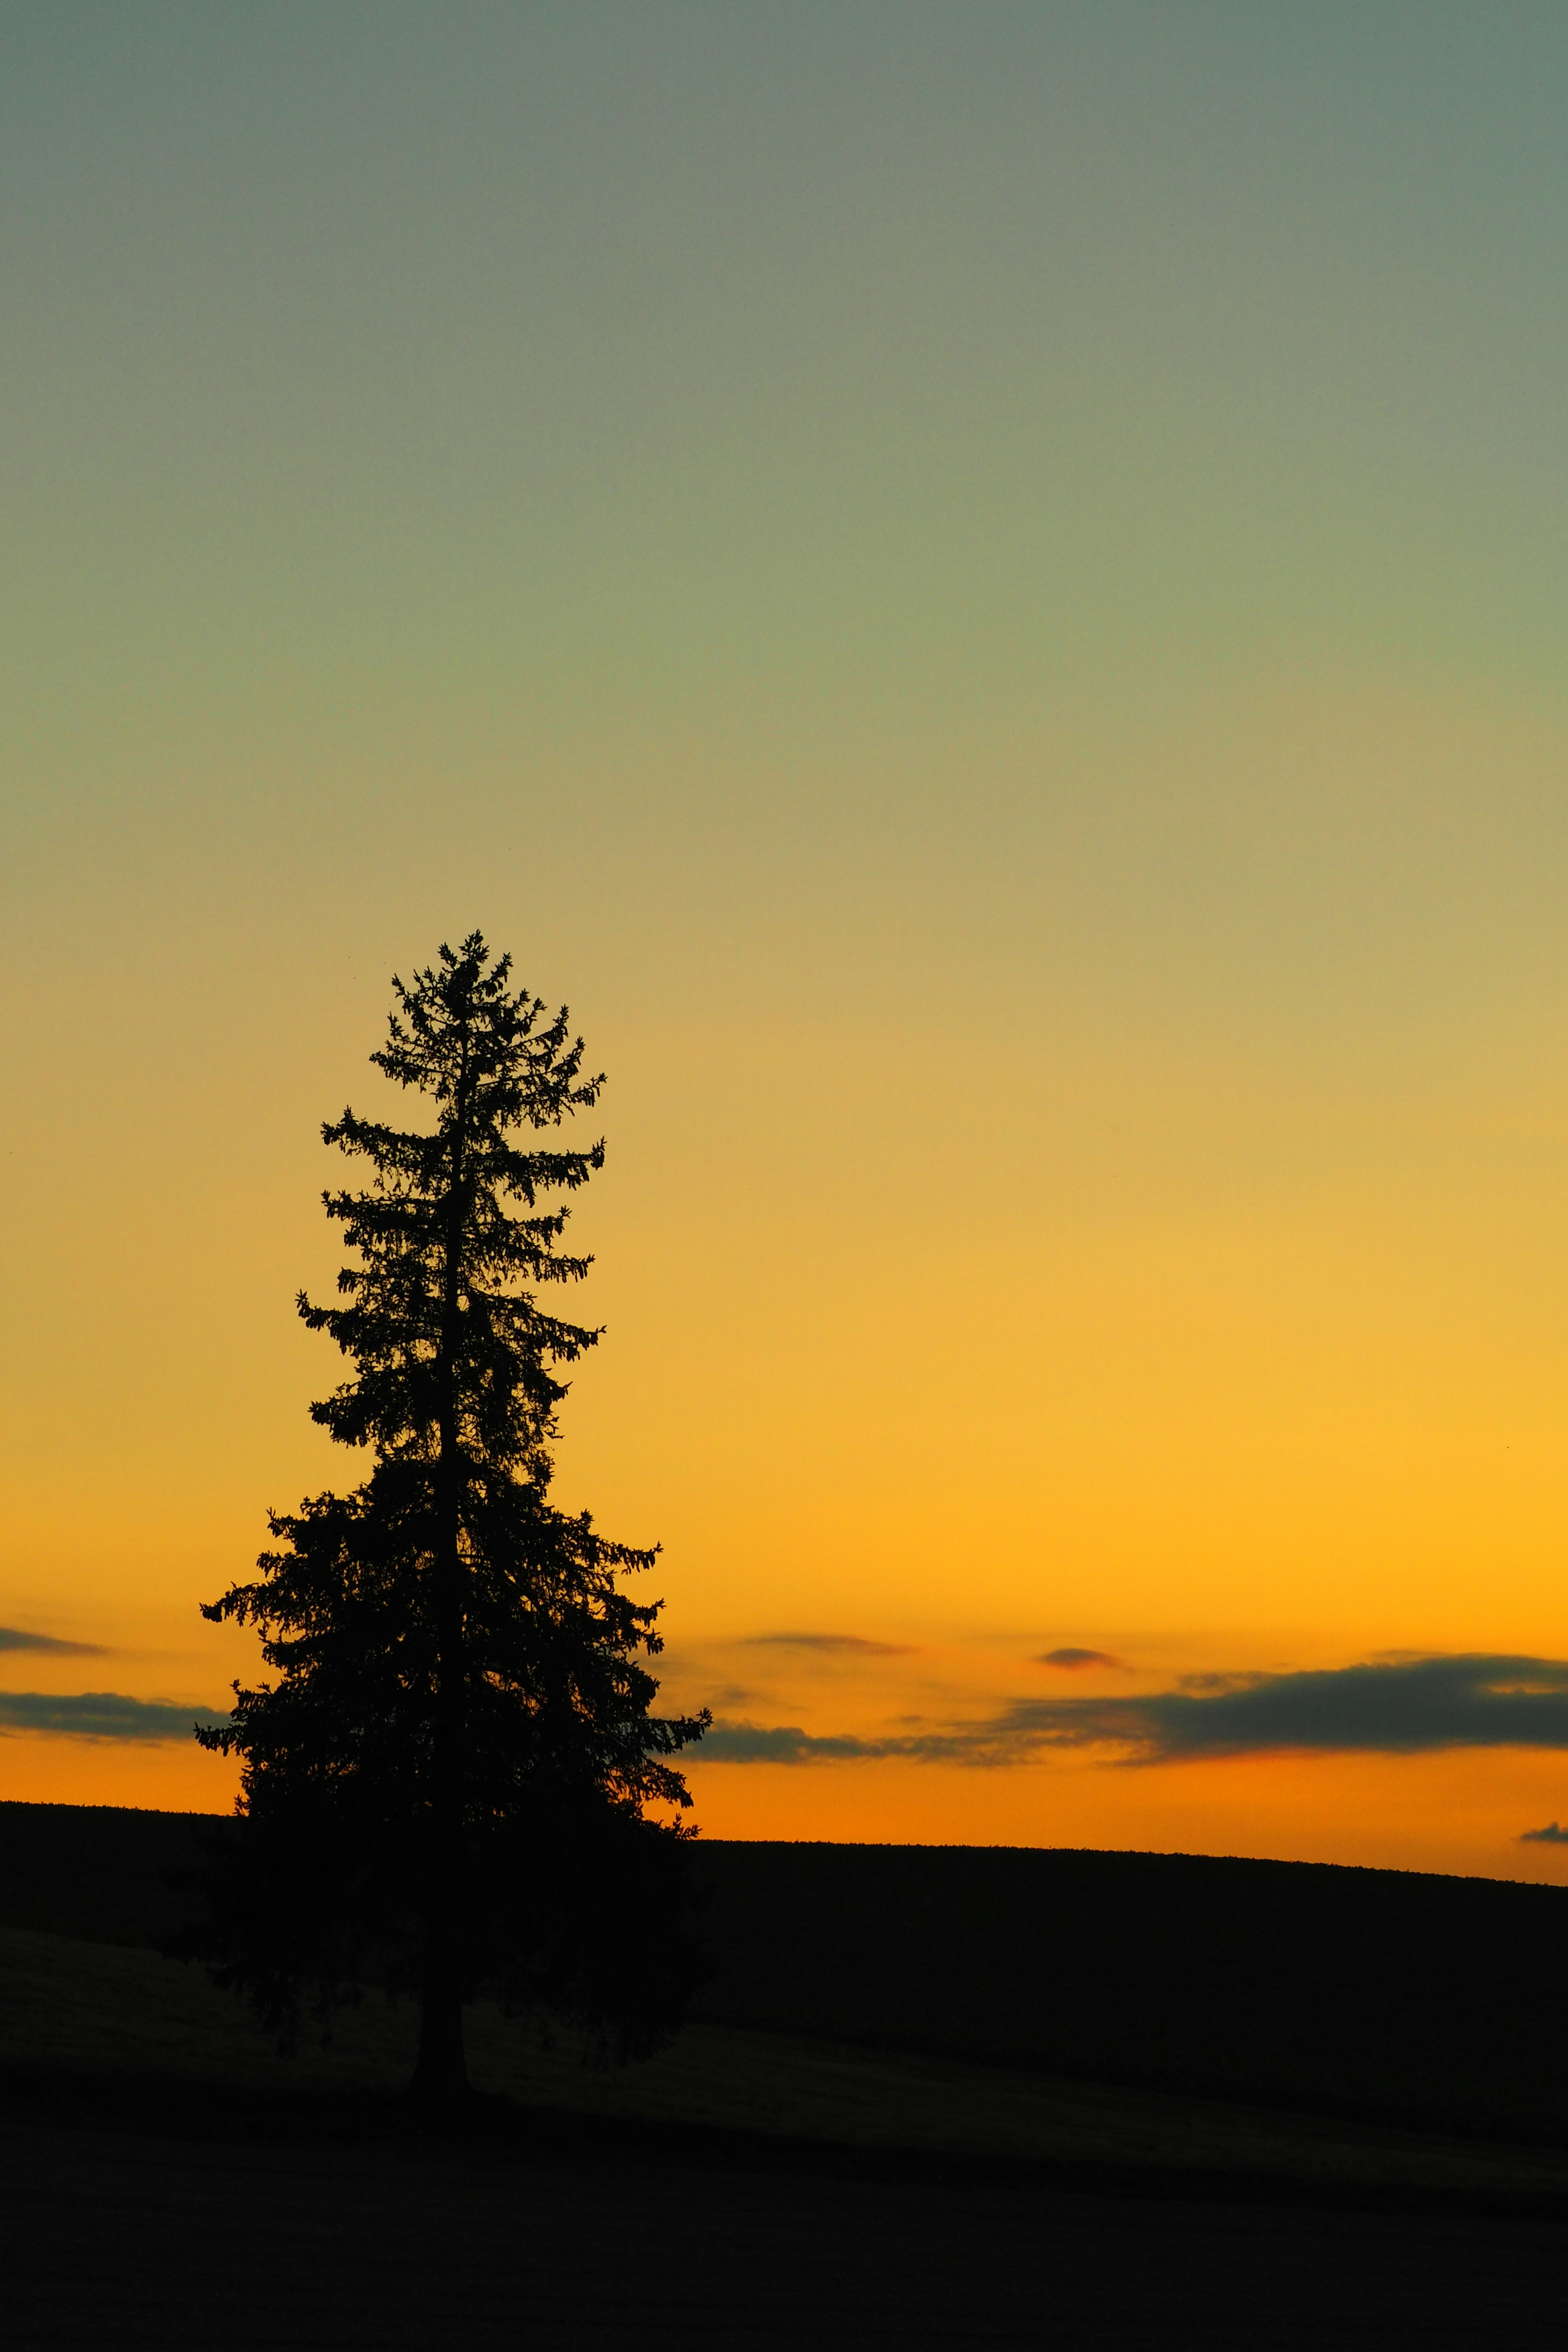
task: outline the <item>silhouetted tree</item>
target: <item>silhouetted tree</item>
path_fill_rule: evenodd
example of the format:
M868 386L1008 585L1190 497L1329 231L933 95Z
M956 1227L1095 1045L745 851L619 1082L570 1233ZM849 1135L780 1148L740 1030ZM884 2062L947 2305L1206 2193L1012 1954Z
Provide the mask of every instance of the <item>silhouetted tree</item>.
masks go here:
M387 1044L370 1058L390 1079L434 1102L429 1129L397 1129L344 1112L322 1135L374 1171L368 1189L323 1195L358 1259L339 1274L337 1305L298 1304L309 1328L330 1334L354 1367L353 1378L310 1411L338 1442L374 1453L372 1475L350 1495L325 1493L269 1521L279 1547L203 1614L257 1626L274 1680L237 1693L231 1722L196 1737L243 1759L239 1831L209 1883L213 1916L198 1945L222 1979L247 1987L270 2024L287 2032L307 1991L325 2009L371 1973L416 1979L421 2008L416 2091L442 2101L467 2091L461 2004L479 1980L575 2015L632 2047L654 2045L678 2016L693 1972L679 1915L687 1788L669 1760L708 1721L652 1715L658 1603L635 1605L619 1580L655 1557L609 1541L546 1499L562 1383L552 1368L574 1361L600 1335L545 1310L539 1291L581 1279L591 1262L558 1249L572 1193L603 1163L603 1149L521 1148L528 1130L552 1129L598 1097L562 1012L550 1021L476 933L396 992Z

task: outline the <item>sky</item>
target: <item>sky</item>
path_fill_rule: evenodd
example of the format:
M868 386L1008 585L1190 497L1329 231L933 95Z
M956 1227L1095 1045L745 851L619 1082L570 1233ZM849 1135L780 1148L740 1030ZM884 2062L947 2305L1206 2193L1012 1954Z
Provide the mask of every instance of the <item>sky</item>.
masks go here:
M253 1561L272 1507L362 1475L307 1419L339 1364L291 1307L334 1276L321 1119L376 1108L389 984L477 926L587 1038L609 1158L574 1216L605 1339L565 1405L556 1494L659 1556L668 1698L719 1718L689 1776L707 1834L1150 1847L1563 1878L1568 1812L1568 17L1553 1L856 1L10 4L0 19L0 968L6 1004L0 1178L0 1796L225 1809L235 1775L184 1736L257 1664L250 1640L196 1613Z

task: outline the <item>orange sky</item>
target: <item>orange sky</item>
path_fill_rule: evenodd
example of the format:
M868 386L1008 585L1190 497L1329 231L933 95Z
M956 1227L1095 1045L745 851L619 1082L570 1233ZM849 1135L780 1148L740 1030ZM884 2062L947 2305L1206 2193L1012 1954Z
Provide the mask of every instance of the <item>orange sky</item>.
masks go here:
M1563 1847L1519 1839L1568 1812L1568 1730L1399 1747L1133 1763L1092 1742L981 1765L886 1752L1041 1700L1062 1645L1119 1659L1110 1689L1154 1698L1193 1676L1334 1671L1390 1654L1568 1660L1568 987L1562 541L1563 28L1478 50L1447 22L1409 55L1390 11L1314 23L1206 13L969 11L753 11L698 40L691 12L460 9L450 39L408 22L372 58L350 19L227 20L187 55L181 11L143 9L112 74L43 26L20 63L0 168L16 286L9 443L21 451L0 662L0 953L5 992L0 1628L83 1648L0 1647L0 1795L223 1806L228 1768L180 1744L21 1730L10 1694L217 1705L254 1653L195 1613L252 1560L271 1505L356 1475L305 1418L336 1366L290 1308L333 1276L318 1124L348 1099L370 1111L390 979L476 924L586 1031L610 1159L575 1213L607 1339L567 1402L559 1491L629 1540L661 1539L670 1696L739 1724L884 1752L692 1769L712 1833L1112 1843L1554 1876Z

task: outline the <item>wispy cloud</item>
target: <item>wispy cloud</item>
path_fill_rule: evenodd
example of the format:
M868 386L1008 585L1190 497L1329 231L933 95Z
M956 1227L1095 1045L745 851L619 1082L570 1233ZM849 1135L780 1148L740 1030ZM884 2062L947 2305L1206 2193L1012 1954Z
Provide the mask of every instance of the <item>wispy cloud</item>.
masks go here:
M1065 1646L1039 1655L1035 1662L1055 1668L1069 1671L1079 1671L1096 1667L1121 1669L1123 1662L1106 1653L1091 1649Z
M798 1763L856 1759L913 1753L913 1742L897 1739L869 1742L851 1736L820 1737L810 1735L796 1727L768 1727L718 1721L705 1736L699 1752L702 1760L735 1763Z
M1543 1827L1521 1832L1519 1842L1568 1844L1568 1829L1563 1829L1554 1820Z
M886 1657L914 1654L913 1645L887 1643L843 1633L799 1632L777 1632L744 1637L747 1646L775 1646L824 1654L838 1654L865 1657Z
M0 1731L47 1733L110 1741L152 1743L190 1738L195 1724L213 1725L228 1720L227 1717L203 1706L180 1706L163 1700L145 1701L112 1693L62 1695L0 1691Z
M1343 1668L1273 1674L1193 1675L1171 1691L1144 1695L1021 1700L991 1717L871 1738L814 1736L798 1727L717 1723L703 1744L704 1759L725 1762L804 1762L899 1758L994 1768L1024 1763L1054 1749L1101 1747L1131 1765L1293 1752L1412 1754L1461 1747L1568 1749L1568 1661L1472 1653L1458 1656L1383 1658Z
M104 1655L101 1645L69 1641L16 1628L0 1627L0 1653L15 1651L65 1655Z

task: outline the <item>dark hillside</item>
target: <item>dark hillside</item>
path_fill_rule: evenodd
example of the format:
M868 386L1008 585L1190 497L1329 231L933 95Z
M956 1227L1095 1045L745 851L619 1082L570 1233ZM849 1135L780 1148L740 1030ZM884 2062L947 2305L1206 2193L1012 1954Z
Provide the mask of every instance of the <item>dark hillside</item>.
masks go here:
M1297 1864L1080 1851L712 1843L697 1852L713 1970L699 2014L720 2023L1016 2064L1093 2078L1568 2141L1568 1891L1533 1885ZM142 1944L175 1918L181 1899L163 1884L222 1824L208 1817L0 1803L0 1926Z
M0 1926L127 1945L148 1945L184 1917L189 1900L170 1888L167 1879L199 1864L205 1840L221 1834L226 1817L120 1809L0 1801Z
M1469 2127L1568 2137L1568 1890L1504 1882L1253 1860L1072 1851L761 1844L705 1845L701 1863L711 1894L706 1926L717 1963L702 2012L726 2021L1035 2065L1087 2077L1274 2100Z

